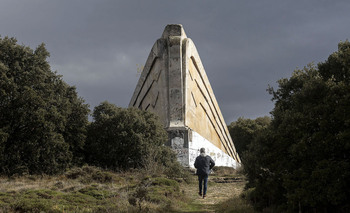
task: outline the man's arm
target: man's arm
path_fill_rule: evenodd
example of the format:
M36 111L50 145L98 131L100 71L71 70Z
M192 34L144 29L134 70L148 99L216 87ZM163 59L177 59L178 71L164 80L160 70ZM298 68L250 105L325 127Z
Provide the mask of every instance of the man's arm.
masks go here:
M215 165L215 163L211 157L210 159L210 169L212 169Z
M198 157L197 157L194 164L194 167L198 169Z

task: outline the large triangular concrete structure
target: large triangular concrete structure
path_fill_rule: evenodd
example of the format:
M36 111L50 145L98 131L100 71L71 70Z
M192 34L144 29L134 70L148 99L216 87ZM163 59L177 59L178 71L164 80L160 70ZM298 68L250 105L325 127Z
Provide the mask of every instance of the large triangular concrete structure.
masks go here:
M236 168L241 162L235 148L206 74L195 46L191 39L187 37L183 29L182 25L176 24L174 25L167 25L160 39L158 39L152 48L131 100L129 106L151 111L159 115L169 135L168 145L172 147L178 154L178 160L185 166L193 167L194 160L199 153L200 147L205 147L207 152L215 161L217 166L228 166Z

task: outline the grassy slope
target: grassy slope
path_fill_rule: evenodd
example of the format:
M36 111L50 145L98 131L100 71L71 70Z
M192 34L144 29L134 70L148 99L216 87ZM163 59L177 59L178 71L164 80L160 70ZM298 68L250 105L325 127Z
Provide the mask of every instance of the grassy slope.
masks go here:
M244 202L239 196L243 189L245 183L240 175L220 168L209 178L209 182L207 198L203 200L198 194L196 176L191 176L187 182L180 180L175 181L161 176L150 176L142 171L138 171L123 173L115 173L106 171L93 167L74 168L61 176L31 176L12 178L4 177L0 178L0 212L115 212L231 212L253 212L251 207Z

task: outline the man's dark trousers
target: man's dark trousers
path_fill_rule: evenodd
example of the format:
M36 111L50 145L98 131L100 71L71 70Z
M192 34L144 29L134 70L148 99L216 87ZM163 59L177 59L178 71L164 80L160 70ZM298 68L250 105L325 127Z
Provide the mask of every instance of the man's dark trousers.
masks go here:
M207 189L208 176L207 174L205 175L198 175L199 187L199 192L201 195L203 191L203 196L204 195L206 195ZM203 188L203 189L202 191L202 186ZM204 181L204 184L203 183ZM204 188L203 186L204 185Z

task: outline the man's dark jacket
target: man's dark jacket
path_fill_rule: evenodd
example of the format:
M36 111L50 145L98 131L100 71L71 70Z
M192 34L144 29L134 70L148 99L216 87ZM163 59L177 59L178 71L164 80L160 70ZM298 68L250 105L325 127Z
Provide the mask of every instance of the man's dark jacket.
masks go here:
M211 157L207 155L206 156L200 155L196 158L194 165L197 170L197 175L209 175L210 171L215 165L215 163Z

